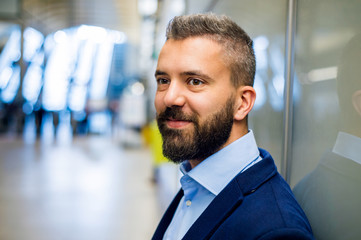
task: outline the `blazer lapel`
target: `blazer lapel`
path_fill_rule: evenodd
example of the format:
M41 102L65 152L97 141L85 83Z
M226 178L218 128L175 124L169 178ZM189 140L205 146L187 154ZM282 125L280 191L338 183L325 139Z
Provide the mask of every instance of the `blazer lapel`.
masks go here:
M169 206L162 218L152 238L154 240L163 239L163 237L169 225L178 206L180 201L184 194L182 189L181 188Z
M199 239L207 239L207 236L211 235L213 232L241 203L243 199L243 194L236 181L232 181L211 203L196 221L189 230L186 234L183 239L194 239L194 235Z

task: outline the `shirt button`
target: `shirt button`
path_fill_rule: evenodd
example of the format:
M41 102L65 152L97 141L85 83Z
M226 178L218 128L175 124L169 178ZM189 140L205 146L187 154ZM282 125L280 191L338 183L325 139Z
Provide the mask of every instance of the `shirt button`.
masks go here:
M191 206L191 202L192 204L191 200L188 200L187 199L186 204L188 207Z

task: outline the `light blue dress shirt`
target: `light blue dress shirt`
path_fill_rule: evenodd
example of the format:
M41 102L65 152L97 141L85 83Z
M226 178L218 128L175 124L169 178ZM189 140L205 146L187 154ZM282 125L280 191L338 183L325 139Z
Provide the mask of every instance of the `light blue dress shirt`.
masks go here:
M209 157L192 169L188 161L184 161L180 166L180 170L184 175L180 180L184 195L180 202L172 220L164 236L163 240L177 240L182 238L193 224L212 201L227 185L236 175L250 167L262 159L259 152L252 129L247 134L232 143Z

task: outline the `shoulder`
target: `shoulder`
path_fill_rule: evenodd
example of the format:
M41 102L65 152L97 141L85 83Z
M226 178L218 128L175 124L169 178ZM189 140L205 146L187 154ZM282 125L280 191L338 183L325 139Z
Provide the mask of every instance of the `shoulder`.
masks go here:
M313 239L312 235L312 231L307 218L290 191L288 186L283 183L281 177L277 175L270 179L253 192L244 196L243 200L225 220L218 228L211 239L260 239L264 240L277 239Z
M238 239L234 236L242 236L242 239L312 239L312 231L306 216L296 200L289 186L277 171L274 165L272 158L268 157L250 168L250 169L236 177L235 181L241 190L242 197L242 201L227 218L223 223L218 230L219 236L225 234L230 237L226 239Z

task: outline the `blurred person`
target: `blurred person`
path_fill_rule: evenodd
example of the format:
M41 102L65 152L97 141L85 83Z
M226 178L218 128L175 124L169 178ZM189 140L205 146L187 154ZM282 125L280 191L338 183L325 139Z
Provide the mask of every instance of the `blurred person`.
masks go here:
M325 240L341 239L346 240L357 240L361 239L361 230L360 226L361 220L361 123L361 34L354 37L347 45L344 49L338 68L337 81L337 88L340 107L340 118L341 128L332 149L326 151L315 169L298 183L294 188L294 193L309 219L316 239Z
M167 26L166 41L160 53L155 74L157 85L155 104L158 125L163 139L163 154L172 161L179 164L183 175L181 179L181 189L171 203L160 222L152 239L313 239L311 228L305 215L293 196L290 188L278 172L271 156L267 151L258 148L252 131L248 129L247 116L254 104L256 96L253 86L255 71L255 59L252 40L239 26L226 16L218 16L211 14L198 14L176 17Z

